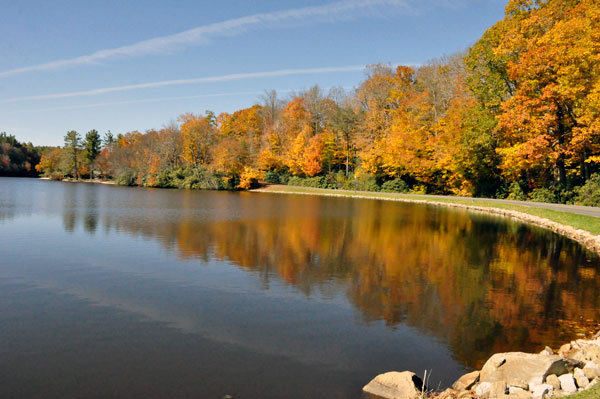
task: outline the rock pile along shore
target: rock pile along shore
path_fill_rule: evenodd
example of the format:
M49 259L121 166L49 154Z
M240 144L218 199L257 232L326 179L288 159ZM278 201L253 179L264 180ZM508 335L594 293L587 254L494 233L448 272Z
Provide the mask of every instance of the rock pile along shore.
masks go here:
M600 382L600 332L591 339L579 339L566 344L555 352L548 347L538 354L518 352L498 353L489 358L481 370L471 372L462 376L448 389L442 392L427 392L421 380L412 372L391 372L379 375L363 388L364 392L388 399L417 399L425 397L439 399L535 399L560 398L590 388Z

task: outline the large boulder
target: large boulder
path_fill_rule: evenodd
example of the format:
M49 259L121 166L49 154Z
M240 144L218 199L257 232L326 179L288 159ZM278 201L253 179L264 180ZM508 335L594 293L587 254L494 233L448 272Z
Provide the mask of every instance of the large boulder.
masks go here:
M545 377L552 374L559 375L571 372L574 368L582 364L574 360L555 355L541 354L531 354L519 352L511 352L509 353L501 353L493 355L484 365L480 374L480 381L492 383L498 381L503 381L510 385L514 385L518 386L516 382L536 380L540 382L544 381Z
M421 379L413 373L408 371L402 372L388 372L377 376L366 385L363 389L365 392L388 399L417 399L421 394L423 387L423 383Z

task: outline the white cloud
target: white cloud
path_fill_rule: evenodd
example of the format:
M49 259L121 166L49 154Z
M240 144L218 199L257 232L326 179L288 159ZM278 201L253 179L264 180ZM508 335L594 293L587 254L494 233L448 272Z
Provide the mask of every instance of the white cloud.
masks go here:
M377 6L393 6L405 11L409 10L408 3L412 0L344 0L319 6L292 9L268 13L256 14L202 26L171 35L155 38L116 48L100 50L91 54L8 70L0 72L0 77L5 77L33 71L54 70L77 66L95 64L111 59L120 58L138 57L153 54L161 54L171 52L175 49L179 49L190 46L208 45L213 37L239 35L251 29L266 29L278 24L309 20L313 22L317 20L325 22L330 22L341 19L357 17L357 12L363 15L370 10L377 11Z
M47 94L14 98L2 100L0 103L12 103L33 100L43 100L100 95L115 92L119 92L167 86L196 84L212 82L222 82L238 80L299 75L336 73L360 71L364 69L364 66L353 65L355 66L324 67L318 68L296 69L288 69L272 71L232 74L217 76L187 79L170 80L112 87L101 88L83 91Z

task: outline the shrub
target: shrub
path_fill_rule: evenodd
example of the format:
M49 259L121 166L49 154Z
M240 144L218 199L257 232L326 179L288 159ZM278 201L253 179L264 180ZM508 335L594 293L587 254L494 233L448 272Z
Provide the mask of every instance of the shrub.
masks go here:
M118 174L115 180L116 184L124 186L132 186L136 185L137 177L137 173L135 170L127 169L129 170L122 171Z
M288 184L288 182L291 176L289 173L285 173L283 172L278 174L279 178L280 184L284 184L284 185Z
M305 187L320 188L329 188L327 181L324 176L313 176L315 177L311 177L303 179L303 184Z
M196 168L193 172L196 179L196 183L189 188L200 190L219 190L225 188L222 183L222 179L214 173L208 170L201 168ZM226 189L234 189L239 182L239 179L231 179L233 186Z
M63 179L64 177L63 173L55 171L56 172L51 172L49 175L50 180L59 181Z
M527 198L521 187L518 182L514 182L510 184L507 197L506 198L510 200L516 200L525 201Z
M361 174L363 175L358 176L351 180L345 183L343 188L348 190L365 191L371 191L376 192L380 190L380 188L377 183L375 178L371 176L366 174Z
M295 176L289 178L287 185L317 188L336 188L331 186L327 180L324 176L317 176L306 178Z
M409 186L402 179L398 178L395 179L387 181L382 184L381 189L382 192L399 193L405 193L409 191Z
M175 178L175 173L176 172L165 169L159 172L157 179L157 187L173 188L178 186L175 184L176 176Z
M273 171L266 171L264 177L265 182L272 184L280 184L280 178L279 174Z
M348 181L348 179L343 171L339 170L341 171L335 172L329 172L325 177L325 178L327 182L327 187L335 189L339 189L343 188Z
M575 197L575 201L580 204L587 206L600 206L600 174L593 174L587 182L582 186L577 189L577 193Z
M558 198L555 192L547 188L538 188L533 190L529 194L529 200L537 202L552 203L558 203Z

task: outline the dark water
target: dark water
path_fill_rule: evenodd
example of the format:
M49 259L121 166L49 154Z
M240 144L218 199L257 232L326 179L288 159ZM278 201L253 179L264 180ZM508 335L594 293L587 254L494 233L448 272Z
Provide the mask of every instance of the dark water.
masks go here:
M84 398L101 397L224 398L361 398L361 387L379 373L392 370L432 371L431 386L449 384L464 371L479 366L491 353L508 350L540 351L544 345L556 346L600 320L599 259L574 242L549 232L496 217L448 209L380 201L290 195L160 190L0 178L0 398Z

